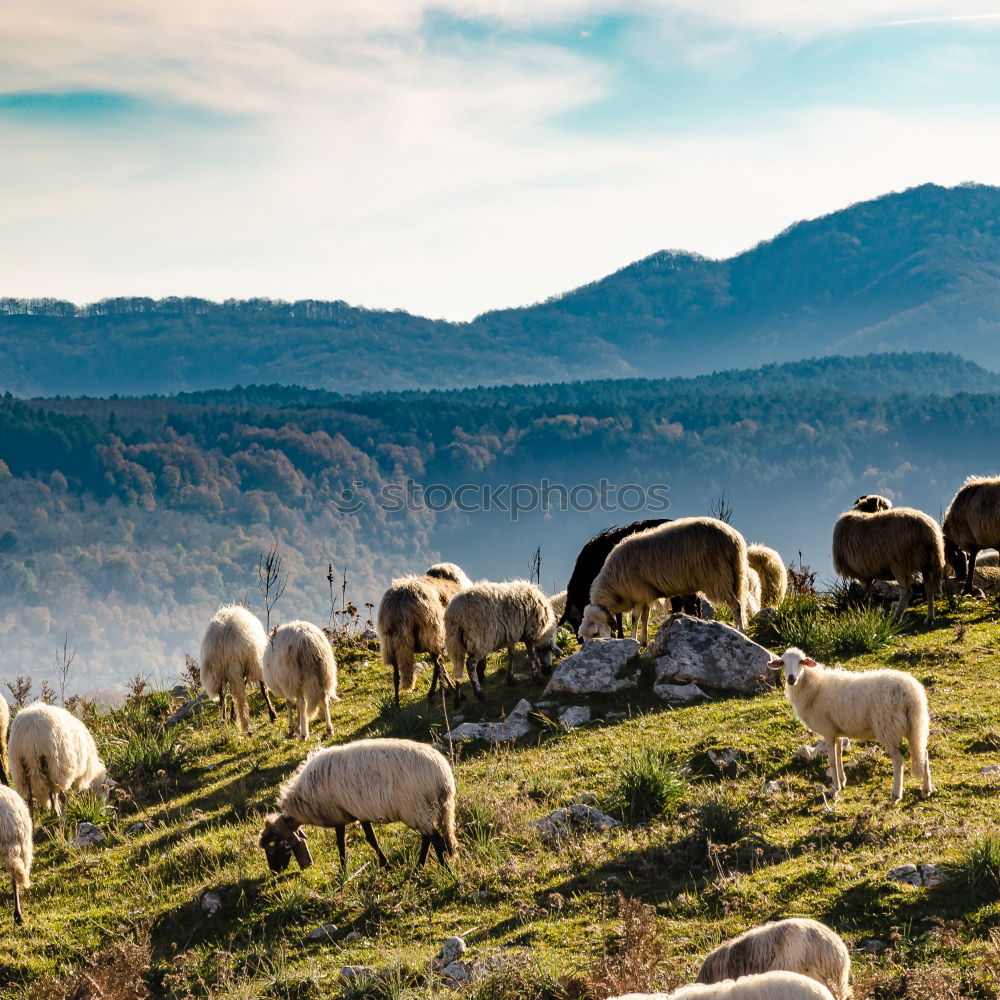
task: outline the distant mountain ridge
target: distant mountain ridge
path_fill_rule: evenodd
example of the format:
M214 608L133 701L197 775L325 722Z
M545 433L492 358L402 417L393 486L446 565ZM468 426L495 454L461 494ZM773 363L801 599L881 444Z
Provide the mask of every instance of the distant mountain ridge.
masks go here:
M974 184L947 188L929 184L857 204L818 219L799 223L727 261L676 251L661 251L592 283L533 306L485 313L468 323L453 323L396 312L360 309L342 302L246 300L218 304L196 299L109 299L85 308L54 300L0 300L0 388L21 395L165 394L239 384L296 384L342 392L443 388L604 378L689 376L823 355L948 349L989 368L1000 369L1000 188Z

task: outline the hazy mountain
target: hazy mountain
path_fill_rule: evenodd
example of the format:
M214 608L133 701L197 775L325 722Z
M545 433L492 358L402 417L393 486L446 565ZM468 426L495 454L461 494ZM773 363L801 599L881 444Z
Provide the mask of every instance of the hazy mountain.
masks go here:
M53 300L0 300L0 387L21 395L166 393L248 383L296 384L345 391L531 383L607 377L692 375L818 355L949 349L990 368L1000 369L1000 188L977 185L946 188L926 184L799 224L729 260L715 261L682 252L662 251L593 283L534 306L486 313L469 323L454 324L395 312L358 309L341 302L274 302L263 299L219 304L193 299L112 299L85 308Z

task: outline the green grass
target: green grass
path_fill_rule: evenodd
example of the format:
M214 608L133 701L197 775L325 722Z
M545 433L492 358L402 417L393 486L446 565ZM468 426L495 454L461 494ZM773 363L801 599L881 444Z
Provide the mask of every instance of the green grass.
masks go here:
M1000 761L1000 623L995 605L963 599L953 611L940 604L937 626L923 629L923 608L907 613L900 633L872 651L839 655L847 669L890 667L909 671L927 686L932 715L930 754L937 795L925 803L908 776L902 805L888 808L892 766L881 751L852 772L839 803L824 809L825 760L799 760L794 751L813 739L796 721L780 691L749 698L719 696L696 706L670 708L642 689L589 700L595 722L576 730L539 729L512 746L456 748L460 856L450 873L433 864L414 872L419 835L397 824L376 828L393 868L379 869L359 829L348 829L348 874L340 875L333 830L308 828L313 867L271 875L255 841L280 784L312 748L328 743L316 727L307 746L284 737L284 717L270 725L256 696L251 700L254 732L247 740L221 726L215 707L177 728L162 726L171 700L160 691L90 721L120 790L107 801L75 796L66 819L38 816L32 886L22 894L26 924L15 930L0 883L0 997L70 997L82 979L135 968L152 997L322 999L346 995L337 978L342 965L370 965L389 972L363 995L411 1000L454 994L428 976L430 959L452 933L465 936L473 959L501 961L485 980L453 995L489 1000L582 1000L600 982L667 989L692 979L702 956L719 941L763 920L798 914L824 920L853 942L870 936L889 943L882 954L855 953L853 982L858 1000L989 998L997 988L997 947L990 935L1000 922L998 805L1000 782L979 769ZM446 729L439 702L426 705L427 670L398 712L385 700L390 681L370 648L339 651L341 701L332 707L336 742L379 734L425 739ZM531 822L585 794L626 820L619 829L552 844L537 834ZM498 718L523 697L542 701L541 684L507 688L497 656L487 666L486 703L448 707L449 723ZM680 777L680 768L708 749L739 748L742 766L728 778ZM941 864L953 878L936 890L890 882L886 872L908 862ZM849 604L839 613L818 608L823 635L857 635ZM647 905L641 955L627 921L619 896ZM72 847L76 822L98 822L107 838L98 849ZM811 612L803 605L783 609L785 625L759 624L757 630L807 627ZM207 889L221 894L223 907L211 918L200 907ZM333 939L310 942L308 932L324 922L338 926ZM554 719L562 706L587 701L576 697L541 710ZM865 748L856 743L844 756L848 766ZM792 640L765 641L779 652ZM781 790L763 794L771 779Z

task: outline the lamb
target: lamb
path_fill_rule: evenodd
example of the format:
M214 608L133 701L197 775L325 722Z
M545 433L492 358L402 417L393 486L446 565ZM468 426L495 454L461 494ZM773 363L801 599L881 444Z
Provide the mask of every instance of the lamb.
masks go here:
M548 674L551 670L556 619L548 600L538 587L524 580L500 583L481 581L453 597L444 614L447 652L452 664L457 703L461 700L460 683L463 668L467 670L472 689L479 700L486 699L481 688L488 653L504 648L508 649L507 684L513 684L513 657L516 644L524 641L532 677L539 681L539 665Z
M382 658L385 666L392 667L395 703L398 709L401 681L404 691L412 691L415 679L416 655L425 651L431 655L435 667L427 700L432 699L439 677L443 685L448 681L444 668L444 609L455 594L470 586L471 582L461 569L452 563L432 565L423 576L411 576L393 580L380 602L377 618Z
M227 725L226 688L231 692L235 715L241 732L246 736L250 732L248 703L246 689L247 684L258 684L271 721L275 720L276 714L263 681L262 672L262 656L267 643L267 636L258 618L241 604L230 604L220 607L209 623L201 645L201 677L204 688L210 696L219 698L223 725Z
M33 856L33 826L31 813L19 795L7 786L0 786L0 867L10 873L13 892L13 916L16 924L23 924L23 918L20 903L20 889L30 887L30 872Z
M881 744L893 762L894 774L891 804L902 798L904 757L900 745L907 740L912 776L921 781L924 798L933 793L927 750L929 719L926 693L922 685L910 675L897 670L878 670L858 673L826 668L791 646L782 656L769 662L771 669L783 671L786 697L800 721L809 729L823 737L832 751L831 768L834 799L846 784L842 758L844 737L860 740L874 740Z
M934 621L934 601L945 567L944 540L941 530L933 518L918 510L902 507L887 509L883 508L870 512L857 506L867 507L866 501L883 498L862 497L856 502L856 506L839 517L834 526L832 552L835 572L842 577L855 579L869 589L874 580L894 579L900 584L900 596L894 611L894 620L900 620L911 599L913 578L916 573L921 572L925 585L928 609L924 625L931 625Z
M558 622L560 626L566 624L576 632L582 623L584 609L588 603L591 586L610 553L620 541L634 534L671 522L667 519L647 519L619 527L609 528L590 539L583 547L579 553L567 587L565 604ZM701 618L701 601L695 593L672 599L672 611L681 610ZM616 615L616 634L623 635L621 613Z
M105 797L112 782L108 777L106 767L99 755L93 738L85 724L68 711L60 707L37 702L19 711L10 728L9 751L11 775L14 787L24 800L33 816L35 801L61 815L59 800L60 795L65 799L68 792L78 790L90 791Z
M808 976L827 987L837 1000L848 1000L853 995L849 985L850 957L846 944L837 933L815 919L789 918L757 926L718 946L706 956L695 980L699 983L712 983L770 971L789 971Z
M640 994L636 993L619 996L612 1000L833 1000L830 990L812 978L790 971L773 971L764 973L744 976L736 980L726 980L712 984L694 984L682 987L671 993Z
M753 543L747 546L747 562L758 574L761 584L761 607L777 608L783 601L787 592L787 570L779 553L775 550L759 543Z
M339 701L337 694L337 666L331 646L321 629L306 621L296 620L274 628L265 649L262 662L263 678L268 688L277 695L286 699L289 739L295 736L295 719L293 713L293 701L297 707L299 738L304 741L309 736L309 721L321 710L327 737L333 734L329 711L329 700Z
M978 552L985 548L1000 548L1000 477L969 476L956 494L944 516L943 529L945 538L969 556L963 593L970 594L974 593L973 580Z
M371 823L401 822L422 834L418 867L424 866L429 846L433 845L439 862L448 868L446 856L456 857L458 850L455 828L456 788L453 773L445 757L431 746L404 739L366 739L324 749L312 754L292 777L282 784L278 798L279 813L268 815L259 841L272 871L283 872L293 854L302 869L313 862L300 827L307 824L335 828L341 867L346 870L346 825L358 821L381 866L389 864L376 839Z
M7 744L10 712L7 700L0 695L0 783L8 787L10 783L6 769L7 753Z
M744 612L747 596L747 571L746 544L741 534L723 521L709 517L679 519L625 538L613 549L593 584L578 633L580 638L609 637L614 614L635 607L647 608L659 598L703 592L714 602L725 602L732 609L737 628L745 632Z

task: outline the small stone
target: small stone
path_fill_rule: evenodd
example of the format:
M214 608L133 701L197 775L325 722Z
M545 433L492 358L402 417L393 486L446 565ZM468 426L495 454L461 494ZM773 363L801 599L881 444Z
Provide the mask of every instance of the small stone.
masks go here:
M585 791L577 794L571 801L571 805L579 805L596 806L598 801L598 797L594 792Z
M165 725L172 725L185 720L211 707L215 706L215 701L206 692L202 691L194 698L188 701L174 712L166 721Z
M595 832L606 832L621 825L618 820L588 805L573 805L556 810L547 816L530 823L544 838L552 840L562 840L576 833Z
M350 932L345 936L344 941L347 942L352 942L360 939L364 936L359 931L355 930Z
M980 774L993 776L994 775L1000 775L1000 765L989 765L980 768Z
M76 831L76 835L71 845L76 848L87 848L99 845L105 841L105 834L95 825L88 822L80 822L77 826Z
M583 706L572 706L567 708L560 714L559 719L563 726L570 728L575 728L590 722L591 718L591 711L589 707Z
M856 944L856 949L864 953L873 954L883 952L889 948L889 944L882 940L874 938L863 938Z
M465 897L466 901L476 903L483 902L489 900L491 895L487 890L477 890L470 893Z
M454 962L467 951L466 944L463 938L456 936L447 938L439 952L432 961L432 964L435 968L442 969Z
M912 864L906 864L892 870L888 873L888 877L895 881L916 886L922 885L922 877L916 865Z
M479 740L491 743L514 741L533 731L535 727L528 720L528 716L532 709L531 703L522 698L503 721L478 723L464 722L451 730L445 737L452 741L464 741Z
M355 985L374 979L378 976L377 970L370 966L356 965L343 966L339 971L338 976L339 981L344 984Z
M663 700L674 703L691 704L710 697L693 682L688 684L675 684L663 683L654 685L654 693Z
M946 875L937 864L931 863L926 863L919 866L919 870L925 887L934 888L944 883L947 879Z
M471 971L468 963L458 960L448 963L441 971L442 975L456 982L464 982L471 979Z
M201 909L204 914L210 918L214 916L223 906L223 900L221 894L214 890L206 890L202 896L201 901Z
M366 641L374 640L378 638L378 634L374 629L367 628L360 634L359 639Z
M138 835L153 830L150 824L144 821L138 821L131 824L126 830L126 834L131 835Z
M337 925L330 923L321 925L309 932L307 936L308 940L316 941L317 940L323 940L331 938L337 933L338 929Z
M776 780L768 780L763 787L763 794L770 796L778 794L782 791L782 785L780 781Z

